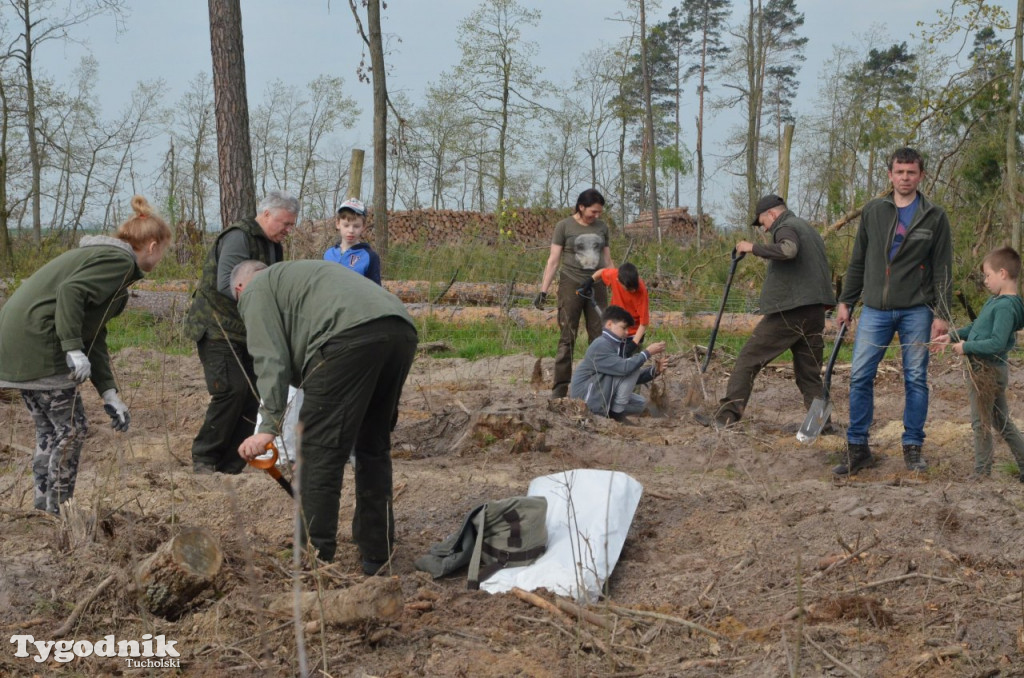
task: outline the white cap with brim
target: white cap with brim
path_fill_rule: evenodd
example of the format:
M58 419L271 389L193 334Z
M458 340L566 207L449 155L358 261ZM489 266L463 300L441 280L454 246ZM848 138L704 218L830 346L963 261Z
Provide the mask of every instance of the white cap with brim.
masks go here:
M366 212L365 205L359 200L355 198L349 198L341 204L337 210L338 214L346 210L351 211L360 216L365 216Z

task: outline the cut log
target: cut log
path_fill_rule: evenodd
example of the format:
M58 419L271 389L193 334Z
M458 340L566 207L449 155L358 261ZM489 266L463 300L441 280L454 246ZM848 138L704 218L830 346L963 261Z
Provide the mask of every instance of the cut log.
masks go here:
M174 621L188 610L193 600L211 585L222 564L223 556L216 538L204 528L186 528L139 564L134 573L144 604L154 614Z
M557 329L557 310L553 308L543 311L532 308L512 308L506 314L498 306L440 306L425 304L409 304L406 308L415 321L426 317L437 319L442 322L456 325L478 323L490 321L511 321L520 326L549 326ZM675 311L651 311L651 325L660 335L661 330L682 329L710 329L714 324L716 315L710 313L692 314ZM725 312L720 321L720 331L750 333L761 319L760 315Z
M301 611L303 620L319 620L321 608L323 611L323 623L336 626L360 623L365 621L390 619L396 617L403 610L403 602L400 580L395 577L372 577L347 589L333 589L320 592L305 592L301 594ZM291 613L295 599L292 594L278 596L269 605L269 610Z

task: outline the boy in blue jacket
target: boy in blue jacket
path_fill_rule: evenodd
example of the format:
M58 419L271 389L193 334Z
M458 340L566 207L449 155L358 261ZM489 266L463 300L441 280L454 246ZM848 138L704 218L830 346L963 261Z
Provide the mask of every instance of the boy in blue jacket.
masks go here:
M341 204L337 212L336 225L340 238L337 244L326 251L323 258L328 261L339 263L381 285L380 258L369 244L361 240L366 227L365 218L366 212L365 205L357 198L350 198Z
M1021 473L1020 480L1024 483L1024 439L1009 416L1006 394L1008 379L1007 353L1015 344L1015 333L1024 327L1024 304L1017 292L1017 282L1021 269L1021 259L1016 251L1008 246L991 251L983 261L984 284L993 296L988 299L974 322L963 328L936 338L936 343L951 344L955 353L967 356L969 361L969 392L975 453L974 480L990 476L993 460L993 426L1007 443Z
M603 333L590 344L583 359L573 374L570 386L570 397L583 400L593 413L609 417L623 424L630 424L626 414L639 414L646 408L647 402L645 398L633 392L635 385L650 382L665 370L667 363L663 358L656 358L652 366L643 367L648 360L664 352L666 342L658 342L627 358L628 330L634 323L632 314L619 306L609 305L602 314Z

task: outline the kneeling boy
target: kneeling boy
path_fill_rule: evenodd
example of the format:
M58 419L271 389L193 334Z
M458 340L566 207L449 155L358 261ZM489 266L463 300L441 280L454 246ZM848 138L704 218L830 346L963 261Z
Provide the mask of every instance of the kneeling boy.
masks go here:
M602 312L603 333L589 347L583 359L574 372L570 387L571 398L584 400L592 412L627 424L626 414L638 414L646 408L647 402L645 398L632 392L636 385L649 382L665 370L666 362L663 358L655 359L654 365L644 368L645 363L651 358L664 352L666 342L658 342L630 357L626 357L628 330L633 324L633 316L621 307L610 305Z

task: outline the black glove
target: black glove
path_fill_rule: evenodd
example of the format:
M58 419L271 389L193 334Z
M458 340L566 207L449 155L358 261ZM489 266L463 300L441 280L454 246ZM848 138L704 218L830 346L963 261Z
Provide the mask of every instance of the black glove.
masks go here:
M536 296L533 301L533 306L539 310L544 310L544 304L546 300L547 296L547 292L540 291Z
M577 294L584 296L590 296L592 292L595 281L591 278L579 288L577 290Z

